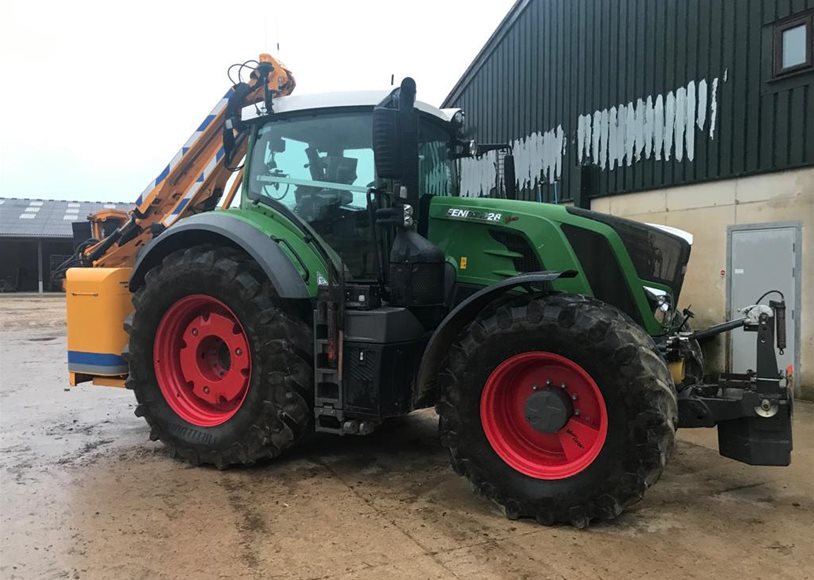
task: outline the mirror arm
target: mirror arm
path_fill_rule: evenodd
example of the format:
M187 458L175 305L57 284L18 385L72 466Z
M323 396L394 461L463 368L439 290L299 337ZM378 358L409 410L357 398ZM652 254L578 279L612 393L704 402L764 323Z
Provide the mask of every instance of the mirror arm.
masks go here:
M490 144L476 144L475 146L476 152L475 156L479 157L488 152L493 151L505 151L509 154L513 153L512 152L512 148L510 144L506 143L494 143Z

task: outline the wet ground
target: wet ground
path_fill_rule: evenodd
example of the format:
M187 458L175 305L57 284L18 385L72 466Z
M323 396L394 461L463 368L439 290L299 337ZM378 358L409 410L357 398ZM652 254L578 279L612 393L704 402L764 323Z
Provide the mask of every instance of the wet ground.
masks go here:
M146 425L133 415L133 397L129 391L100 387L67 388L62 298L0 297L0 577L5 578L513 578L600 578L657 576L663 578L814 578L814 404L797 404L794 462L790 468L753 468L719 457L714 430L681 431L677 451L660 482L637 504L615 522L580 531L567 527L546 528L532 522L506 520L493 506L473 496L465 480L452 473L436 438L437 417L431 412L416 413L367 438L320 438L278 462L248 469L193 468L168 458L160 444L148 442Z

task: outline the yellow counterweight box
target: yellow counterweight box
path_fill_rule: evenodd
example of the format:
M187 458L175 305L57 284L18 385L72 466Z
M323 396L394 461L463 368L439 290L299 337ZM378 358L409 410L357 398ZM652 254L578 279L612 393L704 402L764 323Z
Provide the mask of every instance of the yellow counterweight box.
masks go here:
M123 378L128 372L127 362L121 356L128 339L122 324L132 310L131 296L128 286L132 268L72 268L67 271L65 286L66 291L68 362L71 386L99 377L98 384L121 384L121 380L113 380L112 377ZM100 377L109 377L106 381Z

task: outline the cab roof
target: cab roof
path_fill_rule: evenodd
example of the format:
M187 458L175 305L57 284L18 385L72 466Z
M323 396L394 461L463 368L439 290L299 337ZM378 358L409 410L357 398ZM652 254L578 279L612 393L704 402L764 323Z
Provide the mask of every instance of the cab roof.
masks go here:
M374 107L390 94L391 90L368 90L364 91L332 92L315 94L293 95L275 98L273 102L274 113L287 113L299 111L356 107ZM449 122L457 109L440 109L417 99L416 108L420 111L432 115L445 122ZM241 118L246 121L256 118L265 112L264 104L259 102L257 106L251 105L243 108Z

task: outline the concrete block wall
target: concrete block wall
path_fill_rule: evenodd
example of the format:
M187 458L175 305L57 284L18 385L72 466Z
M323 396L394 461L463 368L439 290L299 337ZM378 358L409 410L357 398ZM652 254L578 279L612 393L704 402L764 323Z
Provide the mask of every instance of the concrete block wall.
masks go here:
M798 395L814 400L814 286L814 168L796 170L593 199L591 209L644 222L659 223L684 229L694 234L694 245L679 305L683 308L691 304L696 316L695 325L700 328L726 319L726 277L720 273L726 268L727 225L796 221L802 223L801 322L800 367L797 379ZM720 338L705 351L712 369L724 370L726 356L724 339Z

